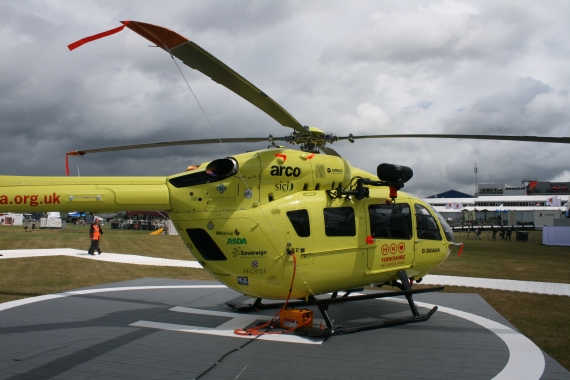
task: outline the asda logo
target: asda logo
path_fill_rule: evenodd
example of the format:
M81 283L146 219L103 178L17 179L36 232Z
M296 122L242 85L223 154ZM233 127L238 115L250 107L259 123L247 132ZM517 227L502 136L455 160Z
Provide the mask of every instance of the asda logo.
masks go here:
M228 238L227 243L228 244L247 244L246 238Z

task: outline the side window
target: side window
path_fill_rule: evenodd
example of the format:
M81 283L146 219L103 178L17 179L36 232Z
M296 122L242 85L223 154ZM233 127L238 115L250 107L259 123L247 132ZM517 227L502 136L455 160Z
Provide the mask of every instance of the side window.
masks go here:
M410 208L408 204L395 204L391 205L385 204L369 205L370 225L370 233L374 238L385 239L411 239L412 235L412 225L410 212Z
M435 240L442 240L440 230L437 222L428 209L421 205L417 204L415 206L418 239Z
M324 210L325 232L326 236L356 236L356 225L354 211L352 207L339 207L337 208L325 208Z
M308 211L303 209L304 210L299 210L289 211L286 213L290 221L298 236L303 237L310 237L310 227Z

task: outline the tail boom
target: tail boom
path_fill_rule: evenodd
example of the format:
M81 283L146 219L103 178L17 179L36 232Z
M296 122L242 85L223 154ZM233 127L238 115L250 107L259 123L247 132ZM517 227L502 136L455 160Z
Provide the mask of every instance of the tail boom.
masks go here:
M63 212L78 211L103 212L149 210L160 210L171 211L171 205L169 192L165 177L50 177L0 176L0 212L39 212L58 211Z

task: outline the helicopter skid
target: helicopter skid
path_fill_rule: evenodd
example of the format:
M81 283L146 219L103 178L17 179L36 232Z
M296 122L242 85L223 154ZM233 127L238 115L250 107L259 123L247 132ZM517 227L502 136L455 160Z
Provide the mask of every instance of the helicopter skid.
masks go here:
M296 301L290 302L286 305L292 307L316 305L321 313L327 328L302 327L294 331L294 334L315 337L328 337L334 335L346 334L356 332L411 323L426 321L436 312L437 306L431 309L428 313L424 314L419 313L415 304L412 299L412 294L419 294L444 290L444 286L418 289L407 289L398 291L386 292L348 296L349 291L339 298L336 292L329 298L313 298L308 301ZM335 326L328 314L328 305L336 303L344 303L363 300L393 297L404 296L408 299L413 316L405 318L397 318L366 324L360 324L352 326ZM245 312L282 307L285 303L274 303L262 304L260 297L252 304L243 303L238 301L242 296L227 302L226 305L240 312Z
M297 335L312 337L329 337L335 335L349 334L356 332L394 326L411 323L426 321L433 315L438 308L437 305L424 315L415 316L406 318L397 318L379 322L367 324L362 324L351 326L339 326L331 329L329 328L324 329L312 327L311 328L305 327L300 328L294 332ZM329 317L330 324L332 322Z

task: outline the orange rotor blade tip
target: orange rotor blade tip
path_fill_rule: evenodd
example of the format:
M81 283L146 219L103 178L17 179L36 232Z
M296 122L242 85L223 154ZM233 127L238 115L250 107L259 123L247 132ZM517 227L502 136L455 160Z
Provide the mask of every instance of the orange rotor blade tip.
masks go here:
M70 155L81 156L85 155L86 153L82 151L77 151L78 150L74 151L71 151L66 153L66 155Z
M126 22L120 22L124 24L123 25L119 27L100 33L90 36L86 37L68 45L68 50L72 51L81 46L85 44L117 33L123 30L125 26L130 22L128 21L124 21Z

